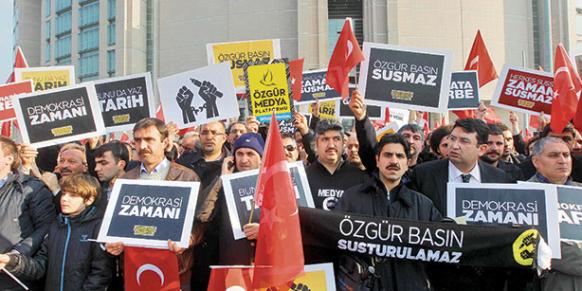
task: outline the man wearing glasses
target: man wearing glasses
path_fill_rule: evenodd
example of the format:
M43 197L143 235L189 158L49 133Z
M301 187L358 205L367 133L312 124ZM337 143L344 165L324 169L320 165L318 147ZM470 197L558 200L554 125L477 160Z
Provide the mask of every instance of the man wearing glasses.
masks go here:
M298 161L299 155L299 151L297 147L296 141L292 135L286 134L282 134L282 139L284 147L284 151L288 162L291 163Z

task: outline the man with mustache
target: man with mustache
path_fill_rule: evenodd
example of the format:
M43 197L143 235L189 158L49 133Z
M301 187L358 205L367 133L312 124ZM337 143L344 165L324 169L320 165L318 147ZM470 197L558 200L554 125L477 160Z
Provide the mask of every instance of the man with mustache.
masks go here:
M536 169L536 173L527 182L534 182L561 185L578 186L579 188L582 184L573 181L571 177L572 169L572 158L571 151L566 142L559 138L555 137L546 137L541 139L534 145L532 153L532 161ZM562 259L558 260L551 260L552 271L544 275L542 279L542 290L579 290L573 286L582 286L582 268L580 268L580 263L582 259L582 244L568 241L561 241L561 247Z
M135 124L133 130L134 142L140 161L140 165L126 172L121 178L128 179L163 180L170 181L200 181L198 175L191 170L174 162L170 162L165 155L165 150L170 142L168 129L164 122L155 118L144 118ZM185 250L176 246L174 242L168 242L169 249L178 254L181 286L183 290L190 290L190 273L193 262L192 247L201 235L196 229L193 229L190 238L190 247ZM115 256L120 255L123 250L123 242L106 243L107 252Z
M405 139L397 134L389 134L383 136L377 145L375 152L377 167L372 174L370 179L366 182L348 189L339 201L335 211L339 211L377 216L388 218L396 218L425 221L441 221L441 215L428 198L420 193L409 189L402 181L402 177L408 169L409 160L411 156L410 147ZM380 285L377 290L431 290L431 285L425 271L423 263L404 260L383 260L376 262L375 267ZM352 265L347 263L344 267L349 269ZM363 258L370 261L374 258ZM344 259L349 262L349 257Z
M504 151L507 146L506 140L505 140L502 128L495 124L488 124L489 134L487 143L488 147L487 151L481 158L481 160L503 171L508 174L511 178L512 182L520 180L521 176L521 171L515 164L509 163L502 159Z

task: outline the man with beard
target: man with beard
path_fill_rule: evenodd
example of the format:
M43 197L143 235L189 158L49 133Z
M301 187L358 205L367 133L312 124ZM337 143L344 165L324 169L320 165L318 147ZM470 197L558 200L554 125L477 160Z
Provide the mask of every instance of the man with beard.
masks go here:
M247 132L247 129L244 123L240 122L234 122L229 126L228 131L227 143L225 144L229 150L232 150L232 146L233 146L235 142L239 137Z
M520 134L513 135L512 131L505 125L501 123L496 124L502 131L505 143L505 148L502 155L501 159L505 162L518 165L527 159L523 154L518 153L516 149L516 145L519 145L521 147L525 147L525 144ZM517 121L516 123L515 128L517 125Z
M358 152L359 150L359 145L357 137L356 132L351 132L347 134L348 136L346 146L347 160L354 166L363 171L367 170L366 169L363 164Z
M410 146L411 152L411 157L409 161L409 168L413 168L420 163L419 156L423 150L424 146L424 137L422 129L416 124L407 124L398 129L398 134L399 134L406 139Z
M487 143L488 147L487 152L480 158L485 162L503 171L511 177L511 181L515 182L521 178L521 173L520 169L516 165L509 163L502 159L503 152L506 147L506 143L502 129L498 126L494 124L488 125L489 129L489 134Z
M441 215L428 198L420 193L407 188L402 181L402 177L408 168L410 153L410 147L402 136L395 134L389 134L383 136L377 145L376 154L376 161L377 167L369 180L364 183L348 189L340 200L335 211L372 215L377 217L406 219L424 221L441 221ZM369 257L362 257L365 261L374 260L375 274L379 275L377 290L431 290L431 285L428 279L423 263L406 260L380 259ZM340 268L350 270L353 265L345 264ZM353 272L360 273L357 267ZM357 288L361 286L348 286Z

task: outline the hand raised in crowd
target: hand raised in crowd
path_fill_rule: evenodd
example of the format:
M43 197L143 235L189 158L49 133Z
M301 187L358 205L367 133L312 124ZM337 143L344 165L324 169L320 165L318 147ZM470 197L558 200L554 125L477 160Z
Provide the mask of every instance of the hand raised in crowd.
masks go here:
M257 223L248 223L243 226L243 230L247 240L256 240L258 236L259 230L259 224Z
M168 136L169 142L165 150L166 151L171 151L173 147L173 144L174 140L178 135L178 130L179 132L177 125L173 122L171 122L166 125L168 130Z
M100 139L102 137L98 136L94 136L94 137L87 138L87 144L90 149L95 149L101 144Z
M487 113L487 106L482 102L481 101L479 107L476 111L475 114L475 118L479 119L483 119L486 117Z
M519 134L519 125L518 121L519 121L518 117L516 113L512 111L510 111L509 114L509 120L511 124L512 132L513 135L515 135Z
M307 120L301 113L294 111L293 116L294 123L293 121L293 123L296 129L303 135L307 134L309 130L308 127Z
M46 184L46 185L53 194L58 192L59 191L60 191L59 181L57 175L55 174L56 173L58 173L58 168L55 168L55 169L55 173L50 173L52 172L45 172L40 176L40 180Z
M122 242L116 242L114 243L107 243L105 244L106 250L108 253L114 256L119 256L123 251L123 249L124 247Z
M23 172L28 173L33 176L40 178L41 174L35 161L38 154L38 152L35 148L31 146L26 144L19 145L19 151L21 162Z
M8 255L4 254L0 254L0 268L4 268L9 262L10 261L10 257Z
M349 107L352 112L357 120L360 121L364 119L366 115L366 106L364 103L364 99L359 90L354 90L352 93L351 99L349 103Z
M312 116L318 118L319 118L319 101L315 100L317 101L315 103L311 103L310 105L312 110Z
M233 173L234 169L234 157L232 156L227 156L229 157L225 157L223 161L221 174L224 175Z

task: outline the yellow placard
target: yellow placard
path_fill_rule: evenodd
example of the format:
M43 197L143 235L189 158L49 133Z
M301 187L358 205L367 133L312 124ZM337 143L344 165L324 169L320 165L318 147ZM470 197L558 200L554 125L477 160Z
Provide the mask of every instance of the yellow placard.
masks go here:
M328 101L319 102L319 104L318 111L320 120L327 119L337 119L337 111L338 107L337 105L338 100L330 100ZM309 114L313 114L312 109L311 105L310 105L308 110Z
M251 65L264 64L268 64L274 59L280 58L280 48L278 39L274 39L270 40L263 40L239 42L225 43L209 44L207 50L208 50L209 62L211 64L217 64L229 61L233 77L235 87L245 87L244 72L244 68L245 64Z
M291 110L288 84L286 67L285 63L274 63L272 64L251 66L247 69L247 73L250 97L251 101L252 115L257 117L260 122L269 122L272 111L275 110L278 120L291 118Z
M28 80L32 80L33 84L33 89L35 92L53 89L67 86L74 85L74 72L73 67L67 67L51 67L29 68L16 69L16 80L21 81Z

